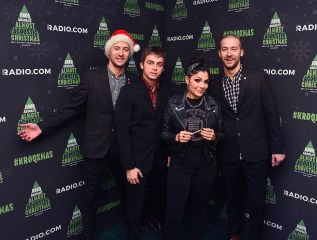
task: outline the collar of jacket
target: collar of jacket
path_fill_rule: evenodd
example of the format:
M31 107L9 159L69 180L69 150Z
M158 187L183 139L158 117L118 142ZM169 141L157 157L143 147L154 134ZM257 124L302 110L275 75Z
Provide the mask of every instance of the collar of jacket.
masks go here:
M126 69L124 71L125 76L126 84L131 84L134 80L135 79L137 78L134 74L130 72ZM106 75L108 79L108 73L107 64L106 66L100 67L99 70L101 73Z
M187 92L186 92L183 94L176 95L171 98L171 106L177 118L181 124L184 130L186 129L186 123L185 114L186 116L185 107L185 100ZM206 112L206 125L207 127L209 122L212 114L212 107L218 106L211 96L203 94L204 102L204 104Z
M177 110L180 110L185 108L185 100L187 92L186 90L184 94L175 95L171 100L171 103L176 106L173 107ZM206 107L209 106L217 106L216 102L211 97L207 97L205 93L203 96L204 100L204 103Z

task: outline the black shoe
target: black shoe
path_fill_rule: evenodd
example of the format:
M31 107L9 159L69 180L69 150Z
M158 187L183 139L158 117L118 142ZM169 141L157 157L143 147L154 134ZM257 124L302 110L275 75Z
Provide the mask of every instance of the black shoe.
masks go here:
M158 234L163 234L163 230L162 225L159 221L152 217L152 215L151 215L148 220L148 225L154 229Z

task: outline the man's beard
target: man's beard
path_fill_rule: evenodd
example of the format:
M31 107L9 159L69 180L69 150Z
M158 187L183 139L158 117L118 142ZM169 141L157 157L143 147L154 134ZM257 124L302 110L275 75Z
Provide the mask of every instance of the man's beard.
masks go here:
M238 66L239 62L240 61L235 61L233 65L229 66L225 64L224 63L225 67L229 70L232 70L236 68Z

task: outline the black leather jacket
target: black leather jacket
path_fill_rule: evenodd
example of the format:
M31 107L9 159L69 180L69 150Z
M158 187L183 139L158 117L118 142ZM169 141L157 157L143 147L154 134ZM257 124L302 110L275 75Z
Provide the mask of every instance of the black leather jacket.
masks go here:
M174 156L178 158L184 158L186 150L188 143L184 143L176 142L175 138L177 134L181 131L186 130L185 125L185 104L186 92L183 94L175 95L169 98L169 101L167 107L163 116L163 122L161 134L161 138L167 143L170 148L171 153L172 157ZM208 95L203 96L204 99L206 115L206 127L209 128L214 129L216 136L216 140L212 142L205 140L205 151L208 162L216 158L216 154L215 153L217 144L219 144L224 138L222 118L219 106L216 102L212 97Z

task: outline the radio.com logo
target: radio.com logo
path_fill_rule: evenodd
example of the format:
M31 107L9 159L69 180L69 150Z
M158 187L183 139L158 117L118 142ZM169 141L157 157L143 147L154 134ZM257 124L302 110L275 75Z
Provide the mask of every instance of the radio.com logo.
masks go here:
M7 76L11 76L28 75L51 75L51 69L41 68L37 68L35 69L2 69L2 75Z
M299 200L313 204L317 204L317 202L316 198L305 196L307 195L301 195L303 194L296 193L286 190L284 190L284 194L285 196L293 198Z
M296 25L296 31L316 31L317 29L317 24L309 24L305 25Z
M57 188L56 190L56 194L59 194L64 192L69 191L73 189L75 189L79 187L81 187L85 185L85 182L83 181L79 181L78 183L76 182L69 185L64 186L60 188Z
M295 74L295 69L263 69L268 75L272 75L285 76L294 76Z
M64 32L73 33L77 33L88 34L88 28L73 27L67 26L55 25L47 24L47 30L50 31Z
M193 35L181 35L179 36L175 36L167 37L167 41L180 41L193 40Z
M264 224L269 227L279 230L281 230L282 232L283 228L282 225L280 225L276 223L272 222L268 220L264 220Z
M26 240L36 240L47 236L57 232L58 231L62 230L62 226L60 225L58 226L56 226L46 230L44 232L38 233L33 236L26 238Z

